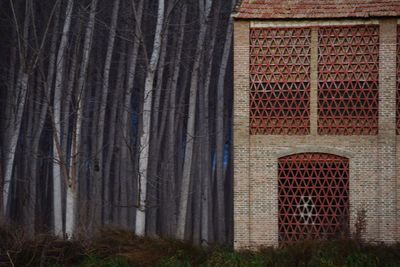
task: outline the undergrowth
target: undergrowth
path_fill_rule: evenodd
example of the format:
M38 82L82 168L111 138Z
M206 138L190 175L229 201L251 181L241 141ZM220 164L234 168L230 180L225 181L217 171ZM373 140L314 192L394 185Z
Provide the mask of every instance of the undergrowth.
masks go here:
M104 229L94 238L88 241L80 240L70 241L60 239L50 235L39 235L34 238L27 238L22 231L0 226L0 266L49 266L53 267L66 266L99 267L155 266L160 267L219 266L232 266L236 267L253 266L293 266L322 267L347 266L351 267L400 266L400 244L389 246L382 244L367 244L354 240L341 240L328 242L306 241L294 245L281 248L262 247L256 251L245 250L241 251L234 251L230 248L218 246L211 246L206 249L193 246L186 242L166 239L154 239L138 237L131 232L117 229Z

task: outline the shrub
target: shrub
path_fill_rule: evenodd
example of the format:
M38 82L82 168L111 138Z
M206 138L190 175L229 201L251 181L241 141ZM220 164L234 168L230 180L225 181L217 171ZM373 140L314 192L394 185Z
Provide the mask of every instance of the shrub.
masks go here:
M347 239L332 241L304 241L291 246L287 246L279 248L265 247L255 251L251 250L235 251L228 247L216 246L211 246L207 249L193 246L187 242L183 242L169 239L152 239L135 236L132 232L118 229L103 229L91 240L84 242L80 240L70 241L60 239L50 235L39 235L31 239L27 238L22 231L0 226L0 266L73 266L90 267L94 266L105 267L145 266L168 267L215 266L220 267L256 267L260 266L283 267L297 266L312 267L325 267L344 266L355 267L362 266L369 267L382 266L389 267L400 266L400 244L390 246L381 244L369 244Z

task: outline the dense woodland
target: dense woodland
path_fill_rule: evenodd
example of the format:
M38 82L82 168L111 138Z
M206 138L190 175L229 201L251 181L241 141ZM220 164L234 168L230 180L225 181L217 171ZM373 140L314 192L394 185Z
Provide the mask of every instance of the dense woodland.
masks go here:
M229 243L232 238L232 160L230 156L232 116L232 26L230 14L237 0L6 0L0 2L0 161L1 196L0 216L3 223L21 225L28 235L50 231L59 236L70 238L81 235L90 236L103 226L113 226L132 230L138 235L170 237L191 240L194 244Z

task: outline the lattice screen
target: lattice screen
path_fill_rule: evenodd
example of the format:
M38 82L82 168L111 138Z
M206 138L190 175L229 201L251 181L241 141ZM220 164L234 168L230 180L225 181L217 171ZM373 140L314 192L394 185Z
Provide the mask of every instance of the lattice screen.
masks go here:
M310 46L311 30L306 28L254 28L250 30L250 134L308 134L310 131L310 111L309 107L310 101Z
M400 26L398 26L397 29L397 134L400 134Z
M319 78L318 93L319 97L318 104L318 133L323 134L364 135L378 134L378 103L379 57L379 26L371 25L358 26L326 27L319 28L319 47L318 68Z
M330 239L336 237L342 233L348 234L349 218L349 160L335 155L318 153L305 153L287 156L279 159L278 166L278 178L279 226L279 240L280 244L289 244L300 240L311 239Z

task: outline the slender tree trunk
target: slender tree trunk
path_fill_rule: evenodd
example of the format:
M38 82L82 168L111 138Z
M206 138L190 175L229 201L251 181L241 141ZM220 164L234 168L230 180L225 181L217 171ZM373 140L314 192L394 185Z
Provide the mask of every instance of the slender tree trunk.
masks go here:
M103 46L97 46L95 49L95 56L91 57L92 62L89 65L89 75L95 72L94 78L92 80L94 85L87 87L92 97L87 102L91 109L90 125L90 133L86 138L88 145L89 155L90 155L88 159L91 163L88 169L88 174L85 178L88 184L88 214L87 212L88 220L88 224L87 233L92 234L101 226L101 197L102 177L96 174L101 170L101 164L99 161L99 155L102 151L102 147L98 151L98 126L100 114L102 91L96 89L102 87L103 80L102 76Z
M10 188L12 181L15 156L20 132L25 105L26 97L28 89L28 82L29 78L27 66L28 57L27 53L28 47L26 42L22 45L20 45L22 39L27 40L29 35L30 17L28 14L29 7L31 3L30 1L26 1L25 6L25 15L23 32L23 36L19 36L18 22L14 16L15 28L19 45L19 63L20 65L18 73L17 82L14 89L15 99L11 107L13 110L9 113L11 125L8 127L8 131L6 133L6 138L8 144L6 148L4 179L3 184L3 209L4 217L7 217L10 195ZM10 77L10 84L14 84L14 77ZM15 12L13 3L11 3L14 12Z
M31 166L35 161L35 156L32 149L32 142L26 138L25 137L24 146L25 151L23 154L22 158L24 162L23 171L23 186L22 193L23 191L22 211L22 218L24 229L26 234L30 237L34 236L35 230L35 224L36 190L36 183L35 178L30 172ZM34 130L34 122L39 112L36 111L40 109L40 102L38 94L32 90L29 90L27 97L27 111L25 125L25 136L33 136ZM40 84L39 76L37 74L35 79L31 79L30 82L29 88L34 88Z
M221 6L221 2L218 2L213 13L213 25L210 30L211 38L206 56L205 56L203 73L205 73L204 80L204 93L200 92L200 118L202 126L200 130L202 138L201 154L202 156L201 160L203 173L201 184L201 213L202 211L201 220L201 244L205 246L209 245L211 231L209 231L210 227L212 224L212 194L211 177L212 173L211 156L210 131L210 125L209 112L210 114L209 97L211 77L213 68L214 50L217 37L217 31L219 23L219 18Z
M161 50L162 36L161 36L164 23L165 4L164 0L158 0L158 8L157 23L155 33L152 56L148 68L145 82L142 127L139 145L140 152L139 157L139 199L138 207L136 210L136 222L135 233L140 236L145 235L145 227L146 195L148 175L147 176L148 167L149 147L152 105L152 96L155 72L158 64Z
M216 189L217 199L217 238L220 243L225 243L227 235L226 227L225 198L225 174L224 170L225 166L224 157L225 142L224 133L224 91L228 60L231 53L231 48L233 29L232 22L230 19L227 29L223 53L218 80L217 98L216 123L216 169L217 191ZM232 8L236 1L232 0Z
M3 211L5 216L6 216L9 203L10 185L12 182L12 176L15 157L18 140L20 133L21 126L23 113L25 104L28 87L28 80L29 76L21 71L18 80L17 84L18 88L17 92L19 93L18 100L17 109L12 127L12 133L9 138L8 155L6 156L5 171L3 190Z
M187 10L187 4L184 3L182 9L180 20L180 25L178 41L173 63L174 67L170 85L169 88L170 93L169 94L168 112L167 143L167 151L166 155L168 178L165 187L165 194L167 198L166 204L167 208L165 212L163 208L165 216L162 216L162 219L167 221L166 231L166 235L171 237L175 234L176 216L176 210L175 197L176 193L175 189L176 179L176 157L175 153L176 141L176 131L175 127L176 123L176 111L177 107L176 103L178 82L179 75L181 71L181 63L184 41Z
M69 146L70 146L71 130L73 133L73 126L69 124L71 124L71 118L74 118L74 109L72 108L73 104L72 102L73 100L74 88L76 81L77 72L78 66L78 52L80 48L80 41L79 43L81 32L80 23L75 23L75 32L79 36L75 38L75 44L71 52L70 51L71 62L68 67L69 67L68 79L65 81L66 85L66 88L63 93L62 112L62 116L63 114L61 125L62 133L62 149L67 155L68 174L71 175L72 164L72 160L73 156ZM63 184L63 192L66 192L66 186L67 185Z
M85 84L86 77L93 36L95 17L97 5L97 0L92 0L91 5L88 24L87 24L83 49L82 61L78 83L78 93L80 97L78 100L78 106L76 110L76 123L73 135L72 149L73 161L71 174L67 185L66 218L66 236L72 237L75 231L76 224L77 204L79 169L79 157L82 141L81 131L83 126L83 120L82 107L86 99L87 90Z
M204 176L204 173L208 171L202 168L204 167L200 164L196 164L194 167L194 178L192 182L192 207L193 211L192 225L191 229L192 231L192 236L193 244L197 246L200 245L201 239L201 222L202 224L201 215L201 203L202 205L201 196L201 182ZM195 158L196 162L201 162L202 155L200 152L203 145L200 139L196 143L195 153ZM203 127L202 125L198 125L198 127Z
M164 183L160 179L159 166L160 168L159 158L162 156L159 150L165 123L165 119L160 121L160 115L165 116L166 112L165 112L161 112L161 104L162 90L164 82L165 62L166 62L168 38L169 30L167 25L163 34L161 42L162 42L157 73L157 79L156 81L154 101L152 114L151 133L149 147L149 156L151 159L148 166L149 171L148 172L147 205L150 207L147 211L146 231L149 236L156 236L157 228L157 218L159 207L159 193L160 183ZM167 14L171 11L174 1L169 1L167 10ZM165 102L162 109L165 111L167 105Z
M49 61L46 82L43 88L43 95L42 100L43 100L40 104L40 109L38 119L34 122L35 127L33 135L32 148L32 152L35 156L35 160L31 162L31 167L30 171L32 180L34 184L32 187L32 194L36 194L36 185L38 174L38 165L39 163L37 157L39 153L39 145L43 130L47 114L49 104L50 100L50 96L51 88L53 88L53 81L56 64L57 50L59 20L61 9L60 5L58 5L54 22L54 26L51 40Z
M174 155L176 160L175 169L174 186L175 192L173 195L174 200L176 200L175 217L173 223L174 235L176 238L176 234L178 227L178 222L180 198L179 193L178 193L182 186L183 167L184 157L184 152L185 144L184 146L185 138L185 127L184 122L185 106L186 106L185 102L187 95L183 92L181 92L178 100L177 111L175 115L176 129L176 135L174 139L174 143L177 148ZM183 73L183 80L181 85L182 91L184 91L190 83L190 69L186 68Z
M53 207L54 233L57 235L63 235L62 203L62 187L61 183L62 179L62 164L66 164L61 159L62 157L60 149L57 149L57 141L61 135L61 109L62 93L64 74L66 49L68 44L69 35L73 6L73 0L69 0L66 11L65 18L61 40L57 55L56 70L56 78L55 82L53 111L52 113L54 130L53 128L53 151L54 155L53 170ZM63 178L67 180L67 177Z
M122 102L122 124L120 138L121 153L120 160L123 162L130 162L129 149L128 145L126 142L128 136L129 136L131 121L129 117L131 106L132 96L138 56L140 45L140 39L137 37L140 36L140 30L142 22L143 8L144 0L140 0L136 8L134 1L132 5L135 21L135 38L130 55L129 66L127 76L127 83ZM124 202L127 198L127 187L122 183L128 179L133 179L133 177L128 177L130 174L127 164L121 164L120 175L120 200ZM128 204L134 204L132 203L120 202L120 224L122 227L129 228L128 219Z
M204 7L200 9L200 32L196 50L195 59L192 74L190 89L189 107L188 118L186 133L186 138L185 155L183 168L183 172L180 196L177 231L177 238L181 239L185 239L185 229L187 216L188 210L187 212L189 197L189 193L191 177L192 160L193 152L193 139L195 135L195 117L197 97L199 67L203 51L203 45L206 37L208 17L211 7L211 1L206 1Z
M7 100L13 100L16 92L15 81L16 77L15 74L17 67L17 48L14 43L10 50L10 57L8 77L8 85L6 95ZM8 140L8 136L10 131L10 127L12 127L13 110L13 101L10 103L6 102L4 113L4 117L5 119L4 124L2 128L6 132L3 132L3 147L1 147L3 152L3 156L8 154L8 148L6 140ZM17 40L17 32L15 22L12 28L12 40ZM3 182L1 185L3 186ZM2 209L3 211L3 204ZM0 191L3 192L3 190Z
M111 66L112 55L113 55L117 24L120 0L115 0L112 14L110 31L108 41L105 61L104 65L101 98L98 121L96 129L97 135L96 161L100 167L95 171L94 176L97 186L96 184L97 189L92 197L97 205L94 207L96 210L96 216L95 218L99 223L101 211L103 207L98 207L102 202L102 196L101 183L102 179L110 179L104 176L104 140L105 120L107 107L109 87L110 72ZM107 190L105 187L103 191Z
M114 151L116 140L116 133L115 135L117 124L118 106L123 90L125 79L126 73L124 61L124 54L126 51L126 42L122 39L121 52L119 57L118 66L117 80L115 93L113 96L111 107L110 121L110 125L106 150L106 154L107 156L104 165L104 205L103 210L104 218L104 222L107 226L111 221L112 209L111 202L112 202L111 195L111 188L114 188L115 184L111 182L111 172L112 160L114 157ZM114 172L114 178L118 177Z

